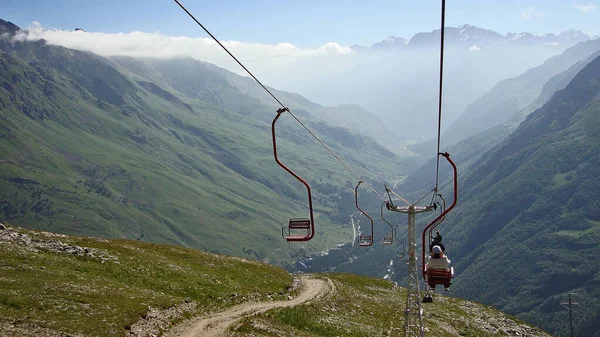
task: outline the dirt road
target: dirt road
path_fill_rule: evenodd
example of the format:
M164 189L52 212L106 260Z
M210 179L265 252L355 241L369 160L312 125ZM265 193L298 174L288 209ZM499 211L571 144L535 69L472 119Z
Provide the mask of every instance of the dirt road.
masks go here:
M209 316L196 318L175 328L166 335L170 336L197 337L217 337L226 336L225 333L229 327L237 321L247 316L267 311L274 308L292 307L326 295L335 291L335 284L330 280L314 279L307 275L301 276L301 290L297 297L291 300L259 303L246 303L238 305L221 312L215 313Z

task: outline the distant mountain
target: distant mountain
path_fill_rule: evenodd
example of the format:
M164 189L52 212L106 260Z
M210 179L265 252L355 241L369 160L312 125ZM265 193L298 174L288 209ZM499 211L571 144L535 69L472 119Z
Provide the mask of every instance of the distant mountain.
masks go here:
M444 143L450 145L490 128L505 122L518 112L534 102L542 92L542 88L549 79L600 50L600 40L593 40L579 43L560 54L549 59L539 66L531 69L519 76L501 81L483 96L468 106L465 110L448 129L444 134Z
M500 34L491 30L488 30L468 25L464 25L457 27L446 27L445 32L445 43L449 45L463 44L470 45L485 45L497 43L504 40ZM440 29L427 33L419 33L411 38L408 44L411 47L428 47L435 46L439 47L440 37Z
M546 104L555 93L565 88L574 77L588 64L600 55L600 50L575 64L568 69L552 77L543 85L540 95L532 103L518 111L513 109L513 115L504 122L461 140L454 145L444 145L444 151L451 153L461 172L465 172L473 169L472 165L478 161L482 155L489 151L513 132L528 115ZM404 191L418 195L426 192L430 187L427 178L435 174L435 157L425 161L422 157L421 164L424 160L424 164L416 166L414 172L408 176L400 188ZM436 145L433 141L408 147L409 149L424 156L433 153ZM499 106L509 106L514 96L506 95L503 102L499 101ZM513 84L519 85L518 81ZM443 135L442 140L446 143Z
M292 65L264 72L260 75L266 82L289 91L298 92L320 104L333 105L353 103L364 107L382 119L401 141L395 147L400 148L435 138L439 72L439 29L431 32L415 34L407 44L403 38L390 37L370 47L354 47L355 53L339 57L325 57L296 62ZM579 41L589 39L587 35L577 32L564 33L557 36L550 34L539 37L524 33L502 35L496 32L468 25L457 27L448 27L446 31L446 49L444 69L444 118L441 131L446 131L469 105L480 98L501 81L518 76L530 69L539 66L550 57L558 55ZM540 87L551 76L567 68L568 64L538 82ZM537 97L538 92L531 95L531 101ZM540 90L535 85L529 91Z
M586 34L578 30L575 30L571 29L561 33L557 36L558 42L566 44L571 44L571 45L575 44L579 42L583 42L588 40L593 39L593 38Z
M371 49L376 50L391 50L396 49L403 48L407 46L408 42L406 39L392 36L391 36L380 42L376 43L371 46Z
M160 81L156 78L164 80L166 84L183 93L190 99L198 99L237 112L263 119L268 122L272 117L272 112L278 108L276 103L253 79L237 75L209 63L203 62L190 58L181 58L174 60L146 59L141 63L126 57L111 57L110 59L122 67L139 75L149 80ZM380 118L361 107L356 105L343 105L331 107L325 107L313 102L298 94L269 88L272 92L289 106L294 113L304 118L309 118L323 121L329 124L344 127L355 133L367 136L393 151L393 148L381 137L388 134L387 139L396 138ZM251 108L258 103L271 106L270 110L255 110ZM398 153L408 153L408 151L394 151ZM158 72L151 77L147 77L154 72Z
M501 34L491 30L465 24L457 27L445 27L445 44L449 46L455 46L462 45L468 47L476 46L480 48L487 48L497 46L501 46L505 47L510 46L529 45L534 44L552 46L563 46L563 48L592 39L589 35L577 30L569 30L556 35L551 33L540 36L534 35L526 32ZM382 41L374 44L370 48L358 46L353 47L356 51L377 50L396 50L405 47L411 48L434 47L439 47L440 37L440 29L429 32L424 32L418 33L408 40L400 37L390 36Z
M540 94L536 100L521 110L510 118L500 126L511 130L512 131L532 112L543 106L557 91L564 89L581 70L600 55L600 45L598 50L589 56L579 61L568 69L554 76L547 81L542 88Z
M5 21L1 19L0 20L0 35L5 34L14 35L18 30L19 32L20 28L11 22Z
M316 117L332 124L344 127L369 137L396 154L404 156L414 156L414 153L404 147L398 147L395 145L403 143L395 132L391 131L383 121L375 114L360 106L352 104L345 104L332 107L322 107L314 109Z

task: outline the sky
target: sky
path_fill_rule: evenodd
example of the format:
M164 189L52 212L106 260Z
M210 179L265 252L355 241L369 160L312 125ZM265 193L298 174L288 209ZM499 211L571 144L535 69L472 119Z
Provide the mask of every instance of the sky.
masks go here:
M365 0L224 0L214 1L180 0L218 39L251 43L268 44L289 43L299 48L316 49L330 42L349 47L356 44L368 46L392 35L409 39L414 33L431 31L440 27L440 1ZM201 37L207 36L179 7L174 1L164 0L1 0L0 5L0 18L14 23L23 28L29 28L34 21L47 29L59 29L70 30L80 27L88 32L117 33L130 33L136 31L172 36ZM470 24L502 33L527 31L534 34L557 33L570 29L580 30L591 35L600 35L600 0L580 0L575 2L566 0L459 0L446 2L446 26Z

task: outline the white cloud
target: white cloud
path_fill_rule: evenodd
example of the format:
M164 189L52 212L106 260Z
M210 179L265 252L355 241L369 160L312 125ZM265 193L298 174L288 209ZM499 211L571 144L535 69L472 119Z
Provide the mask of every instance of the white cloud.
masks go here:
M482 50L476 45L474 45L470 47L467 49L471 52L476 52Z
M541 18L544 14L536 9L537 8L532 7L528 7L528 8L521 10L519 14L519 17L524 20L529 20Z
M216 42L209 38L199 37L168 36L158 33L134 32L113 34L92 32L45 29L35 21L28 32L21 32L14 38L21 40L34 40L45 39L48 43L74 49L90 51L103 56L113 56L150 57L167 58L188 56L200 60L212 63L240 74L247 75ZM234 41L221 41L234 55L252 71L258 72L311 58L326 56L336 56L352 54L353 52L350 48L342 46L334 42L330 42L316 49L302 49L290 43L279 43L275 45Z
M579 10L585 13L588 13L597 8L597 6L593 4L583 5L573 2L574 7Z

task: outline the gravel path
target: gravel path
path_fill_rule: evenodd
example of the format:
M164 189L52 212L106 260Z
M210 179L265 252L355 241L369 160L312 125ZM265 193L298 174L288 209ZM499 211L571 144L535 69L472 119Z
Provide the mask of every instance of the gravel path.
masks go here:
M319 298L335 291L335 284L330 280L315 279L303 274L301 277L301 291L297 297L287 301L279 301L263 303L245 303L211 315L197 318L176 327L167 333L168 336L195 337L219 337L224 336L228 328L237 321L245 317L267 311L274 308L291 307L302 304L314 299Z

